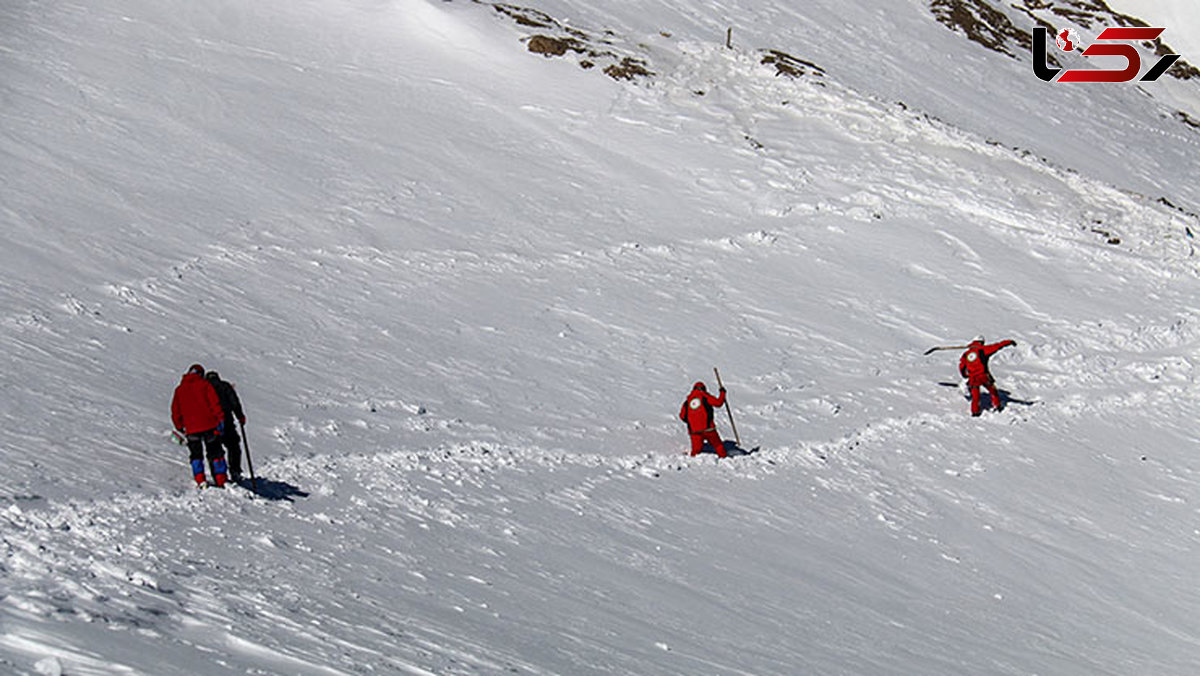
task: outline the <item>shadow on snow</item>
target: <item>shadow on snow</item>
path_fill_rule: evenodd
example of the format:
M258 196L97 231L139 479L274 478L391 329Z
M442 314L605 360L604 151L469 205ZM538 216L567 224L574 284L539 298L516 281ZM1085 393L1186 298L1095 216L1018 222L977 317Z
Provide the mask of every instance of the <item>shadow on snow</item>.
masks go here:
M729 440L722 440L728 457L737 457L750 455L759 451L759 447L755 447L751 449L742 449L735 441ZM700 454L714 454L716 453L711 444L705 442Z
M286 482L257 477L254 482L244 477L237 485L251 491L260 497L275 501L294 501L293 498L297 497L301 498L308 497L310 493L303 491L296 486Z
M1018 399L1012 396L1010 391L1000 388L996 388L1001 400L1005 405L1014 404L1025 406L1032 406L1039 402L1035 400L1028 400ZM941 381L937 383L940 386L958 388L963 384L956 382ZM990 402L991 397L985 388L981 388L981 403ZM965 400L970 400L970 393L964 390L963 395Z

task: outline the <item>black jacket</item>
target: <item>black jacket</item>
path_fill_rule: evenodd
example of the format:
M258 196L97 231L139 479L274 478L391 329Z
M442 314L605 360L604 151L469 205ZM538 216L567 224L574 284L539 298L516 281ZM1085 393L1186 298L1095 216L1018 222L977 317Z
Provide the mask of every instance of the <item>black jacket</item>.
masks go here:
M235 388L232 384L217 378L209 379L216 392L225 416L224 424L227 431L232 431L236 429L233 425L235 420L242 421L245 417Z

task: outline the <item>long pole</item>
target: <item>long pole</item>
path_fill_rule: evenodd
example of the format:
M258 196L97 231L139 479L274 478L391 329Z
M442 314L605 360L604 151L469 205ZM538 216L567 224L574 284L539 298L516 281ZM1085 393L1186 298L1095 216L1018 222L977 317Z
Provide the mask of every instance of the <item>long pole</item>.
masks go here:
M969 346L964 345L962 346L938 346L932 347L925 351L924 354L926 356L936 351L953 350L961 349L965 349Z
M252 482L253 491L257 494L258 493L257 482L254 471L247 438L245 431L244 424L239 421L239 425L241 430L241 436L246 459Z
M731 408L729 405L727 398L724 406L727 411L732 429L738 446L741 446L740 438L733 417ZM720 374L718 368L714 367L714 372L720 389L724 389Z

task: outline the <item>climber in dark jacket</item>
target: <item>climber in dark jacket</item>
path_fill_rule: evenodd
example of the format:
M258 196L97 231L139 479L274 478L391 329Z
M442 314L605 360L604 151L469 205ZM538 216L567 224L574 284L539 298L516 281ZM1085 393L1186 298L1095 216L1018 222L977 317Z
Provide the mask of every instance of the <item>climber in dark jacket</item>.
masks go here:
M241 439L238 433L238 429L234 424L235 418L239 424L244 425L246 420L235 386L231 383L220 379L219 374L215 371L208 371L205 377L215 390L224 414L223 434L219 438L219 442L225 449L230 481L237 482L242 481L241 458Z

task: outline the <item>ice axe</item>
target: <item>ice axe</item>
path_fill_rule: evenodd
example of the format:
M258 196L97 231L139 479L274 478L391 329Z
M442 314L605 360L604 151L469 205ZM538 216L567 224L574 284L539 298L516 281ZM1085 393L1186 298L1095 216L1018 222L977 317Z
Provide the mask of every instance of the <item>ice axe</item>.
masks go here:
M731 408L729 405L727 397L724 406L726 409L735 438L735 441L740 449L740 438L733 417ZM714 372L718 385L719 389L724 389L720 374L718 368L714 367Z
M926 357L936 351L967 349L969 346L964 345L962 346L938 346L932 347L927 350L923 353Z

